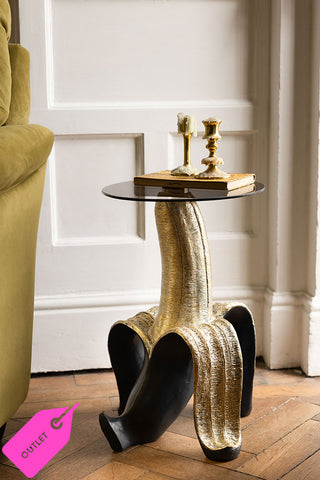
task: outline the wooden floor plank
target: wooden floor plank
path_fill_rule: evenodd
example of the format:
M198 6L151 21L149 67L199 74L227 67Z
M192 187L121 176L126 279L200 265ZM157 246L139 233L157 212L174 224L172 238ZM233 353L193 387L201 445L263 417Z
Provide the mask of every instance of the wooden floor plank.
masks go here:
M79 406L77 408L77 413L88 413L93 412L97 413L105 410L111 408L108 396L102 396L104 397L82 398L74 399L73 398L71 402L70 399L60 400L55 400L44 402L42 401L29 403L25 402L21 405L13 417L14 419L29 418L36 414L39 410L54 408L66 407L70 406L75 403L76 399L79 403Z
M284 475L280 480L318 480L320 476L320 452L312 454L315 448L319 448L318 430L320 426L320 378L306 378L300 370L269 371L259 359L257 363L252 414L241 420L243 444L240 456L232 462L220 463L211 462L204 456L196 436L193 420L193 403L192 399L178 418L158 441L144 446L134 447L122 453L114 453L101 432L98 422L98 415L102 410L115 417L119 401L114 372L98 372L61 375L36 376L31 379L28 398L8 423L3 443L7 442L38 410L70 406L77 402L81 403L74 413L70 441L52 461L36 476L34 480L137 480L216 480L253 480L259 478L274 480L279 475ZM1 453L0 460L0 480L20 480L26 477Z
M3 443L4 443L10 439L16 432L22 428L26 421L21 419L11 419L7 424L4 434L3 439Z
M314 420L309 420L275 443L271 446L243 465L237 468L237 470L248 474L257 475L266 480L277 480L311 455L317 451L320 445L320 424Z
M320 406L320 395L313 395L311 394L312 390L311 390L309 395L305 396L300 396L299 399L300 401L312 403Z
M307 378L300 369L290 369L274 370L270 370L266 368L259 369L259 372L269 385L292 384L301 382L305 382Z
M89 445L102 437L97 415L92 416L86 421L77 424L73 423L69 442L67 444L46 466L49 467L55 464L64 458L68 456ZM4 456L0 456L0 462L5 465L13 465L8 458Z
M253 407L252 411L248 417L241 418L241 428L244 428L260 419L262 417L270 413L283 404L288 401L288 397L283 396L284 397L255 398L253 402ZM181 415L169 428L169 431L194 438L197 438L193 422L193 405L189 404L183 411ZM185 417L191 420L191 421L184 420L182 417Z
M46 375L32 376L30 380L29 387L29 391L37 391L40 393L50 390L55 391L53 390L65 391L76 386L74 376L73 374L68 374L62 375L58 374L56 375Z
M139 477L139 480L177 480L176 478L172 477L170 477L158 474L151 472L149 472Z
M250 425L242 431L242 448L246 451L252 453L257 453L263 450L284 436L292 430L314 416L319 412L319 407L312 404L290 400L289 401L265 416L261 418L256 422Z
M221 463L211 462L207 460L200 446L198 439L196 439L180 435L167 431L155 442L148 444L151 448L155 448L164 451L203 462L210 462L210 464L217 464L221 466ZM242 451L237 459L223 464L223 468L236 469L240 465L244 463L254 456L253 455Z
M119 400L119 396L117 395L118 396L113 396L109 397L109 399L111 406L113 412L118 412L119 404L120 404Z
M101 439L101 431L98 420L97 415L84 422L72 426L71 434L70 439L66 446L51 460L48 466L54 465L55 464L69 455L77 452L77 451L86 447L98 440Z
M318 414L312 418L313 420L320 421L320 413Z
M181 415L185 417L192 418L193 418L193 399L192 397L192 401L187 404L187 405L182 412Z
M192 438L197 438L196 432L195 430L193 416L192 418L188 417L179 416L172 424L168 429L169 432L172 432L180 435Z
M268 384L267 380L264 377L261 373L262 372L255 372L254 381L254 385Z
M112 384L116 386L116 380L113 371L108 371L106 372L81 373L74 374L74 378L76 386L102 385L106 385L106 384L110 385Z
M118 461L160 474L183 480L193 480L197 479L206 480L252 480L256 477L245 475L240 472L226 469L207 461L201 462L146 446L140 446L128 452L122 452L117 459Z
M38 389L40 388L30 389L26 399L26 403L39 402L67 400L72 402L82 398L94 398L113 395L117 395L118 391L115 382L112 381L111 384L103 383L105 384L81 385L74 384L68 388L64 387L50 388Z
M20 471L18 469L7 466L0 465L0 479L3 480L25 480L26 476Z
M146 472L142 469L137 467L132 466L123 464L115 461L113 461L98 469L89 475L81 478L81 480L135 480L140 477Z
M301 382L293 384L265 385L259 385L255 386L253 390L253 394L254 398L262 398L276 396L285 396L290 398L299 396L307 398L311 396L320 401L320 382L308 383L310 382Z
M79 480L97 470L113 460L116 454L114 454L104 438L100 438L100 439L64 458L60 461L51 466L43 468L37 475L36 480Z
M302 463L294 468L280 480L318 480L320 476L320 449L316 453L307 459Z
M270 413L283 404L288 401L288 397L284 396L276 396L278 397L273 397L253 398L253 407L251 413L246 417L241 418L241 428L244 428L260 419L262 417Z

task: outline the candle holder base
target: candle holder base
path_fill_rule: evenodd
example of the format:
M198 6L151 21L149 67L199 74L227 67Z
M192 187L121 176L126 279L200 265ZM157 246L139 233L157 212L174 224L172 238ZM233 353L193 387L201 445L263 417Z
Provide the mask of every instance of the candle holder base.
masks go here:
M181 165L172 170L171 171L171 175L176 176L188 176L197 175L199 172L200 171L191 165Z
M202 163L209 163L208 167L205 171L198 174L197 174L195 178L199 179L210 179L229 178L230 174L225 172L218 168L218 164L222 164L223 162L218 163L206 162L202 161ZM208 159L203 159L206 160Z

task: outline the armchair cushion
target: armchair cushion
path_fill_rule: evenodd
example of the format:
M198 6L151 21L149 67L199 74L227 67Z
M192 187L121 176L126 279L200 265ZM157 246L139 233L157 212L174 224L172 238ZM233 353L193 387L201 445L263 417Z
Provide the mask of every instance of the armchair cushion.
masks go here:
M45 163L50 153L52 146L54 137L52 132L44 127L37 125L8 125L0 128L0 194L14 187L22 182L30 176Z
M11 32L11 14L9 5L7 0L0 0L0 126L4 124L8 117L11 98L11 71L8 44Z
M9 54L10 58L12 82L10 110L6 123L6 125L11 125L26 124L29 122L30 106L30 54L25 48L17 44L9 44Z

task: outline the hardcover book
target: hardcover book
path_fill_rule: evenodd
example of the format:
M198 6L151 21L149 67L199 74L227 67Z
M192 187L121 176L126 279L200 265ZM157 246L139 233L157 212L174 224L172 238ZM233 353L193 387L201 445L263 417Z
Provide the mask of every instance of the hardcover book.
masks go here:
M215 189L232 190L249 185L255 182L255 174L249 173L241 174L243 173L232 173L228 178L208 179L196 178L193 176L177 176L171 175L171 171L167 170L149 174L141 175L134 177L134 185L167 187L174 188L192 188Z

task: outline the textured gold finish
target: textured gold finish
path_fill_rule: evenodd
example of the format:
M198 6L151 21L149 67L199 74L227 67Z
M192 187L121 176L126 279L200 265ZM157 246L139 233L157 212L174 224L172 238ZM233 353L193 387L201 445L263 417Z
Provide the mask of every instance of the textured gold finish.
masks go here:
M202 217L197 204L193 202L175 202L171 203L157 202L155 210L162 262L162 276L161 297L157 319L152 331L152 336L154 343L169 329L179 326L191 326L210 319L212 309L210 253Z
M179 175L190 176L199 173L199 170L192 166L190 160L190 149L191 139L192 133L195 137L197 134L196 125L196 121L195 117L180 113L177 115L178 119L178 133L181 133L183 135L184 147L184 164L172 170L171 174L175 176L181 176Z
M210 256L206 232L200 211L196 203L190 202L157 202L155 210L162 260L162 285L160 305L146 312L142 312L126 321L121 322L136 332L142 340L150 356L155 345L159 339L170 332L174 332L182 337L189 347L192 354L194 367L194 418L197 434L202 445L208 449L216 451L228 447L238 448L241 444L240 421L240 412L243 374L242 359L238 338L232 325L224 317L235 305L220 303L213 304L212 296Z
M209 166L208 167L207 170L198 174L195 178L225 178L229 177L229 174L224 172L218 168L218 165L222 165L224 162L222 158L214 156L218 147L217 142L221 137L219 131L219 127L222 121L213 117L202 121L205 127L205 135L201 138L209 140L206 147L209 151L209 156L203 159L201 163Z

